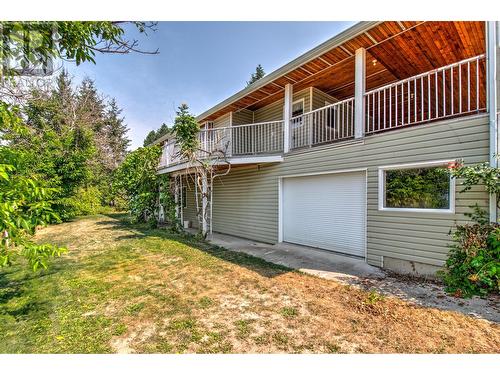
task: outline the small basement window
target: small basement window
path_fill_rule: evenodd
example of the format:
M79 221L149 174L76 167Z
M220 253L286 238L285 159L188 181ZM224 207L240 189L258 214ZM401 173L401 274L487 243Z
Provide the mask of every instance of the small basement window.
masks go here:
M438 212L443 213L454 213L454 207L455 184L449 172L449 165L454 162L443 161L443 162L421 163L383 167L379 168L379 210L406 211Z

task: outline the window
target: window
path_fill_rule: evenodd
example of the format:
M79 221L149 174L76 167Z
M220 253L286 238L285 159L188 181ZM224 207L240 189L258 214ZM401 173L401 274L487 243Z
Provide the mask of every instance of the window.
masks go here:
M297 116L301 116L304 112L304 98L299 100L292 103L292 118L294 118ZM300 118L293 119L292 122L292 128L296 128L301 126L303 122L302 117L298 117Z
M187 188L182 186L181 197L182 208L187 208Z
M442 162L420 163L379 168L379 210L408 211L414 211L451 213L454 212L454 181L449 173L448 166L451 162L446 161Z
M304 112L304 99L301 99L292 103L292 117L294 117L302 115Z

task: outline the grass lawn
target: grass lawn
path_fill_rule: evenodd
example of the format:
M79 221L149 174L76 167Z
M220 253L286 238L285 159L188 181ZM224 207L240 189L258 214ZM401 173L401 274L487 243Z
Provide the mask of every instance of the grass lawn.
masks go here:
M51 241L68 247L71 252L52 262L48 271L33 273L23 264L0 270L0 353L111 353L115 352L158 353L196 352L201 353L258 352L325 352L329 353L378 352L498 352L500 345L500 326L452 312L414 306L408 303L300 273L248 256L208 245L189 237L129 224L123 215L89 217L43 229L38 234L39 241Z

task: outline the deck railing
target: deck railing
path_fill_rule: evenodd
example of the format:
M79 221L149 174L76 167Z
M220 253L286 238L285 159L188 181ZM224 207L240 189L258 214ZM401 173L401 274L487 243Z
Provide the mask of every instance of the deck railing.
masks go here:
M179 156L179 148L175 140L171 140L164 144L161 157L160 159L159 166L160 168L169 166L178 162Z
M486 107L486 71L485 54L477 56L374 89L364 94L365 108L365 134L369 135L384 131L452 117L457 117L484 111ZM265 122L204 130L199 132L200 149L198 157L203 158L217 153L219 157L228 157L280 153L284 151L284 121ZM355 125L354 120L355 103L354 98L349 98L292 118L289 124L290 150L299 149L354 138ZM174 140L165 145L160 163L161 167L169 166L183 161Z
M335 103L292 118L290 123L291 145L292 149L317 145L352 138L354 135L354 97Z
M484 110L486 106L485 74L485 58L483 54L393 83L367 92L364 96L366 109L365 132L368 134L425 122L463 115Z
M196 156L200 159L210 157L216 157L221 158L260 154L268 154L279 153L283 151L283 121L272 121L259 123L240 125L204 130L200 130L198 137L200 146ZM171 140L164 145L159 167L162 168L174 165L184 161L175 140Z
M266 122L233 126L229 128L232 132L232 156L236 156L260 154L268 154L282 152L283 150L283 121L274 121L270 122Z

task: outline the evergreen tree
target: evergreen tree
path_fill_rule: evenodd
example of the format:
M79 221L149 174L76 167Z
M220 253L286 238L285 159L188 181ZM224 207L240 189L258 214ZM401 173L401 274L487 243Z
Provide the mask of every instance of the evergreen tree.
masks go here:
M155 141L160 138L169 133L171 129L164 122L159 129L155 131L155 130L150 131L147 135L143 143L144 148L145 147L152 144Z
M247 81L247 87L249 86L260 79L264 77L266 73L260 63L258 65L256 68L256 69L255 73L252 73L249 81Z
M124 118L119 116L122 111L118 106L116 100L113 98L108 104L108 108L106 113L105 120L106 131L108 139L108 144L113 157L115 168L123 161L127 153L130 141L127 137L128 127L124 122Z
M87 77L82 82L77 91L77 113L80 124L93 131L99 134L102 130L104 126L105 104L103 99L99 94L94 81Z

